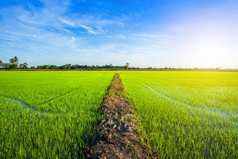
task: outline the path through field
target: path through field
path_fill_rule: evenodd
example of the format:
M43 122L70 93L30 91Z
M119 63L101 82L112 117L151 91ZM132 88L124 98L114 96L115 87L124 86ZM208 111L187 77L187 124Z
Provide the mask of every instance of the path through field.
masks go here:
M150 150L146 145L141 143L141 137L139 132L137 128L137 119L134 115L134 108L123 95L123 91L124 87L120 79L118 74L116 74L114 79L112 83L108 89L108 93L104 99L103 103L101 105L101 112L105 113L105 117L98 122L99 123L96 129L98 131L92 140L90 147L87 147L87 151L86 158L116 158L121 159L136 158L140 159L145 158L155 158L155 157Z

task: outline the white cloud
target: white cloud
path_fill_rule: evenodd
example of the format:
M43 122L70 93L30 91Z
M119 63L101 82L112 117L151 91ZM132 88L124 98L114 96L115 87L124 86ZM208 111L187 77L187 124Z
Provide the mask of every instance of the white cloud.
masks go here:
M0 30L0 34L1 34L11 35L19 37L32 38L37 38L37 36L36 35L24 34L20 33L10 32L6 30Z
M95 34L99 34L97 33L90 27L83 25L81 25L79 26L87 30L88 32L88 33L93 34L97 35Z
M59 17L58 19L62 22L68 25L75 27L75 24L72 22L63 18Z
M97 28L97 32L98 32L98 34L102 34L105 33L105 31L102 28L101 26L97 26L96 28ZM107 32L107 31L106 32Z
M58 30L62 32L66 32L69 33L70 31L70 30L63 28L55 28Z

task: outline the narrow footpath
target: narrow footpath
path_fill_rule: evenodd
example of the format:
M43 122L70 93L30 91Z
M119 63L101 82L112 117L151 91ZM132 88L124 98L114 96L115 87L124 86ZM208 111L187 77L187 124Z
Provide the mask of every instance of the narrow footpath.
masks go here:
M129 158L137 159L156 158L151 152L149 148L144 144L141 143L141 137L139 132L137 128L138 122L135 115L135 110L131 103L125 98L123 94L124 86L121 81L118 74L116 74L111 84L108 89L108 92L101 105L100 112L104 114L104 118L99 121L96 128L97 132L90 143L90 144L86 149L86 158L93 158L91 159L97 158L104 159L108 158L119 159L131 159Z

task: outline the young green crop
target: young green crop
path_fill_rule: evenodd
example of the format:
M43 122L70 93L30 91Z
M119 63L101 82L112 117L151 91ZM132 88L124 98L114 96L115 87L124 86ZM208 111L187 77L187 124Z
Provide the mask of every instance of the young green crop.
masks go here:
M146 132L150 142L152 142L160 157L163 158L238 158L238 105L238 72L196 72L162 71L158 72L152 71L148 72L122 72L120 73L128 95L132 100L138 112L138 116L141 123L141 128Z
M149 139L154 145L158 152L160 157L165 158L238 158L238 150L237 130L238 126L238 73L232 72L170 72L121 72L121 77L132 100L138 112L141 128L145 130ZM104 96L113 76L114 72L0 72L0 158L81 158L83 149L93 132L92 130L93 122L100 117L96 112Z
M94 132L92 130L94 121L101 117L96 113L102 101L107 89L110 84L114 74L113 72L51 72L0 72L0 154L0 158L82 158L83 149Z

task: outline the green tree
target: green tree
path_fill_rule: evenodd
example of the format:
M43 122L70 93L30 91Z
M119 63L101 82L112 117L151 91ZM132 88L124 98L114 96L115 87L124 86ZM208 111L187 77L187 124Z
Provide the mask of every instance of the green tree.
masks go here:
M42 66L37 66L37 69L42 69Z
M0 59L0 67L4 66L3 65L3 63Z
M16 69L17 67L17 65L14 58L9 60L11 64L9 68L12 69Z
M48 69L50 67L47 65L43 65L42 69L43 68L44 69Z
M58 69L58 66L54 65L50 65L49 68L50 69Z
M18 64L18 57L16 55L13 59L15 64Z
M126 63L125 68L128 69L129 67L129 63Z
M4 63L3 66L5 69L9 68L10 66L10 64L8 63Z
M23 69L27 69L27 65L29 65L25 62L23 65Z
M61 67L64 69L70 69L71 68L71 64L66 64Z
M9 68L12 69L16 69L18 65L18 59L16 55L15 57L9 60L10 62L11 63Z
M9 60L12 65L14 64L14 59L11 59Z

